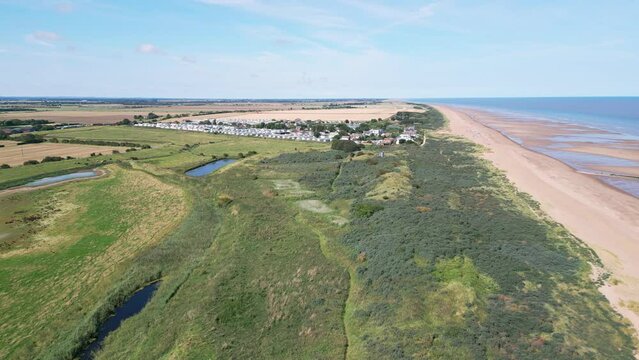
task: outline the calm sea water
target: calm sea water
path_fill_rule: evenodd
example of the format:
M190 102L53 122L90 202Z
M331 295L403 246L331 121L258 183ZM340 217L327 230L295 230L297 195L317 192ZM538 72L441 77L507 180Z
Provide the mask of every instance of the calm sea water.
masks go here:
M563 150L572 144L587 142L609 147L624 146L639 149L639 97L558 97L554 98L484 98L410 99L410 101L424 103L450 105L489 111L515 121L542 120L586 127L601 131L586 134L580 133L554 136L548 139L554 143L549 147L532 149L558 159L580 171L598 173L589 166L618 166L639 167L639 159L621 159L613 157L591 154L580 154ZM600 176L602 180L639 198L639 179Z
M639 97L558 97L556 98L489 98L439 99L412 99L411 101L437 104L444 104L464 106L500 112L504 112L592 127L631 136L639 140Z

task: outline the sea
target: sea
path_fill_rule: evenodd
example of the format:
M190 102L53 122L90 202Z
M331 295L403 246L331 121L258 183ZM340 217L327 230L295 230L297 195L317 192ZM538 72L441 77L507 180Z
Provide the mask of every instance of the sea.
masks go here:
M535 98L432 98L406 99L412 102L419 103L448 105L488 112L506 121L530 121L535 123L565 125L556 127L548 126L549 130L562 128L562 133L546 138L546 144L542 146L534 146L530 149L560 160L578 171L590 174L610 185L639 198L639 155L639 117L639 97L537 97ZM576 144L591 145L597 147L629 150L624 157L569 151ZM525 141L510 133L507 127L498 130L515 141L523 145ZM575 129L574 133L565 133L565 129ZM633 168L637 171L627 171ZM601 170L605 168L614 170Z

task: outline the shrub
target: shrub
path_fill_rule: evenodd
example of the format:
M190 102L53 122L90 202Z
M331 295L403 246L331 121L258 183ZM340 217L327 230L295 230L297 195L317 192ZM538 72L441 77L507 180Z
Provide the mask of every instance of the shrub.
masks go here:
M362 203L364 204L359 204L355 205L354 210L355 215L359 217L363 217L367 218L373 215L374 213L383 209L383 206L375 204L367 203Z
M49 162L60 161L64 160L64 158L59 156L47 156L41 161L42 163Z
M113 150L112 153L114 154L118 154L121 153L117 150Z
M27 133L28 134L23 134L19 136L18 137L18 145L20 145L32 143L40 143L45 141L43 137L35 134Z
M11 168L11 166L7 164L2 164L1 166L0 164L0 169L6 169Z
M349 140L333 140L331 144L331 149L336 150L340 150L346 152L353 152L361 150L364 147L360 144L358 144L353 141Z
M36 160L28 160L23 163L23 165L33 165L38 164L40 163Z

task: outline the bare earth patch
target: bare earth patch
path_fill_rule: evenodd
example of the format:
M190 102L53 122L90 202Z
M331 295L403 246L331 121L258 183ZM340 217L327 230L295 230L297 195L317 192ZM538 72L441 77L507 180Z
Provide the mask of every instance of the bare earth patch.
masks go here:
M322 202L318 200L302 200L297 202L298 206L305 210L317 213L328 213L332 211L327 205Z
M282 180L273 180L275 190L281 191L285 196L300 197L314 193L311 191L302 189L300 183L287 179Z

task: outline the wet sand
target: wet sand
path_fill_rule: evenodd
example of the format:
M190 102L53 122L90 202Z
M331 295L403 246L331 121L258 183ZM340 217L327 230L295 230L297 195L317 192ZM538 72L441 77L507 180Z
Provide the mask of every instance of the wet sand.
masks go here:
M606 184L593 176L581 173L556 159L528 149L483 123L478 121L483 114L470 110L445 106L435 106L449 121L449 131L484 146L488 149L483 156L505 172L508 178L521 190L530 194L541 204L541 208L550 216L595 250L612 276L612 281L599 289L621 314L631 321L637 331L639 331L639 315L628 308L639 303L639 220L639 199Z

